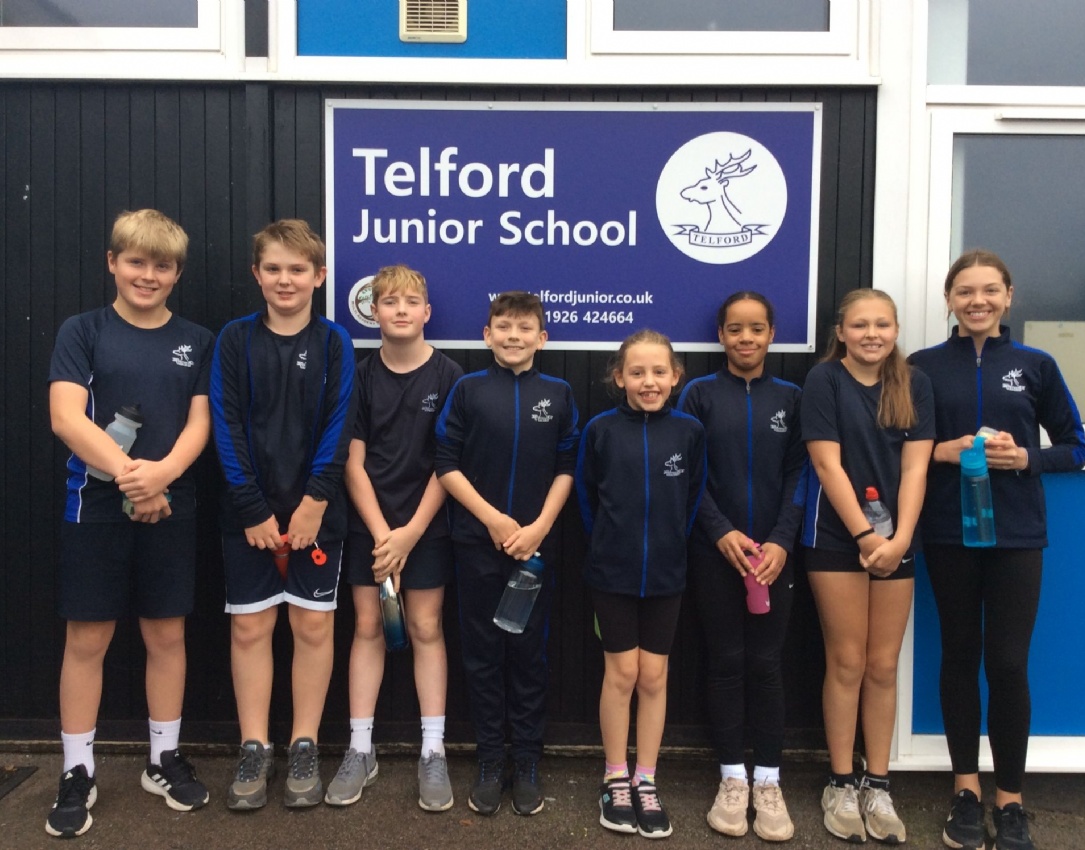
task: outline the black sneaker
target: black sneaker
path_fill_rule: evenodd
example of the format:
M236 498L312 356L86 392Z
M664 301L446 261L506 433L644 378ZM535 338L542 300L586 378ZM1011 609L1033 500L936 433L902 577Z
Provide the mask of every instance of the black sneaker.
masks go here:
M78 765L62 775L56 800L47 820L45 828L48 834L55 837L68 838L83 835L91 827L93 820L89 811L96 801L97 793L95 779L88 776L85 765Z
M599 823L605 828L617 832L631 834L638 832L637 816L633 806L631 781L628 777L606 781L602 784L599 803L600 811Z
M995 844L996 850L1034 850L1034 845L1029 834L1028 825L1029 816L1019 803L1009 803L1005 807L993 809L993 819L996 831Z
M208 802L209 796L207 789L196 777L195 769L177 749L171 752L164 752L161 757L162 765L155 765L148 761L146 769L141 778L141 784L144 790L163 797L170 808L176 811L185 812L202 807Z
M512 806L515 813L521 815L535 815L544 808L544 800L538 776L538 760L527 758L516 762L512 782Z
M984 850L987 836L985 825L985 811L983 805L972 790L965 789L956 794L953 799L951 810L946 822L943 834L943 841L946 846L958 850Z
M504 758L479 761L477 777L469 793L468 804L473 811L483 815L493 815L499 810L501 803L501 796L503 784Z
M639 833L645 838L666 838L672 834L672 825L659 797L656 786L652 783L642 781L633 788L632 800Z

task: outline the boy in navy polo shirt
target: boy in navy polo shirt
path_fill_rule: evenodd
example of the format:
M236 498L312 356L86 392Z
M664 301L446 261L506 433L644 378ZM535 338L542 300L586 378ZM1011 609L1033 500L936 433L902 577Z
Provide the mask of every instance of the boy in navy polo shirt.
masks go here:
M381 268L371 282L374 311L381 329L381 348L357 366L356 380L357 411L345 476L351 502L347 576L353 588L356 622L350 660L350 746L324 800L331 805L350 805L359 799L365 786L376 779L378 767L372 737L376 704L383 677L385 653L378 584L390 578L404 594L407 628L411 639L423 737L418 769L419 805L426 811L444 811L454 805L444 748L447 661L442 620L444 589L453 575L453 557L445 501L446 494L434 475L435 421L454 383L463 375L461 367L426 343L423 333L431 313L425 277L404 265Z
M525 292L505 292L493 300L483 336L496 361L487 370L466 375L455 385L438 420L436 471L442 485L454 499L450 509L460 605L461 638L470 707L477 737L478 774L469 796L469 807L481 814L494 814L500 807L506 764L504 727L507 718L511 731L513 810L527 816L542 811L543 798L538 779L538 762L542 752L546 691L545 637L552 579L545 580L523 634L509 634L494 624L493 617L510 574L540 549L545 559L554 554L548 535L571 490L578 436L577 411L569 384L536 371L533 356L547 342L542 304L536 296Z
M184 618L193 608L196 558L195 486L188 470L208 441L208 376L213 340L212 333L173 314L165 304L183 270L189 240L179 225L154 209L120 213L114 224L107 260L118 292L112 305L69 318L58 333L50 369L49 407L53 431L69 449L66 508L61 529L57 587L58 614L68 621L60 682L60 708L64 763L58 796L45 826L50 835L66 838L84 834L93 823L89 810L97 798L93 744L103 678L103 661L119 617L132 602L147 651L146 685L151 751L141 782L143 789L164 797L171 809L185 812L205 805L209 794L178 749L186 666ZM120 411L140 424L127 455L104 430Z
M270 224L254 236L252 270L266 302L265 309L227 324L216 343L211 379L211 405L216 446L228 486L221 517L227 612L231 614L231 658L242 743L238 766L226 805L237 811L264 807L273 766L269 727L273 669L272 636L280 605L285 600L294 641L292 672L293 718L284 800L287 807L317 806L323 797L316 739L333 664L333 621L348 511L342 481L353 417L353 344L346 330L314 312L313 296L326 277L324 244L303 220L287 219Z

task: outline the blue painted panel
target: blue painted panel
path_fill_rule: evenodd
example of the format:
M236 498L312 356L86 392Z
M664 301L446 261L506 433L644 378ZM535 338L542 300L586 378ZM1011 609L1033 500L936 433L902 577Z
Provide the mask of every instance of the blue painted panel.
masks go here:
M1045 554L1040 606L1030 654L1030 679L1032 702L1032 735L1085 736L1085 715L1081 710L1080 689L1085 673L1085 619L1081 614L1085 591L1085 574L1081 561L1081 508L1085 503L1085 473L1044 475L1050 544ZM914 654L912 732L919 734L943 734L939 696L940 641L937 613L922 557L917 559ZM981 689L986 719L987 691L981 670Z
M461 44L427 44L405 43L399 40L399 2L393 0L298 0L298 54L302 56L325 56L564 59L566 55L566 1L560 0L467 0L467 41Z

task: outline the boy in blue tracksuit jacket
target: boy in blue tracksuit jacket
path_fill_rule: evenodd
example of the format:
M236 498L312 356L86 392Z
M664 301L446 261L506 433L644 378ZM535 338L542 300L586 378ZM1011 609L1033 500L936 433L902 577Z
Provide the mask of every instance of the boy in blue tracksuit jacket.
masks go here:
M231 658L242 744L236 773L226 803L234 811L263 808L273 764L269 730L273 661L272 636L281 602L286 601L294 645L292 673L293 717L284 803L295 808L317 805L323 797L317 750L318 733L333 662L333 622L347 521L347 505L342 479L353 423L354 348L346 330L313 312L313 296L326 277L324 244L304 221L288 219L273 223L255 235L253 272L267 305L264 310L228 323L219 335L212 364L211 397L215 442L227 485L221 519L227 612L231 615Z
M578 415L569 384L534 369L534 353L545 345L544 313L538 297L524 292L506 292L492 301L484 338L496 361L486 370L463 376L454 386L437 421L436 475L452 498L449 503L460 607L461 642L471 711L476 733L479 771L469 796L469 807L481 814L494 814L500 806L505 764L505 721L510 725L513 770L513 809L520 814L536 814L544 805L536 768L542 752L547 673L545 650L551 578L545 579L523 634L506 634L492 620L510 574L540 549L545 560L554 553L549 532L572 488Z

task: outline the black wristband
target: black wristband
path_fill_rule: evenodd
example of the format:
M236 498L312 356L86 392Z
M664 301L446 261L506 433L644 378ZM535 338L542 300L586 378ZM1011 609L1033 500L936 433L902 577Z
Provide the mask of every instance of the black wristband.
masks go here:
M863 538L867 536L875 533L875 529L871 527L853 536L853 540L857 542Z

